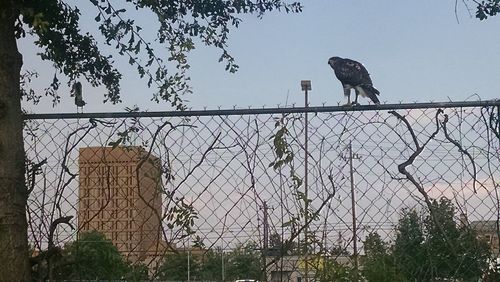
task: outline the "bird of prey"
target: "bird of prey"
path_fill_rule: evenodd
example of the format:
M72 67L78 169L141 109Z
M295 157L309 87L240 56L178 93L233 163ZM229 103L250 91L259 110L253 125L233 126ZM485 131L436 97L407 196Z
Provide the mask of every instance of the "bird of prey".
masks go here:
M82 92L82 86L80 82L76 82L75 84L74 82L71 92L71 97L75 97L75 104L77 107L77 113L79 108L83 111L83 107L84 107L86 103L83 99Z
M344 94L348 99L348 105L351 105L350 96L351 89L354 89L356 94L354 104L358 104L358 95L369 98L376 104L381 104L377 97L380 93L377 89L373 87L373 84L368 72L362 64L354 60L337 57L331 57L328 62L328 63L333 69L336 76L342 84L344 90Z

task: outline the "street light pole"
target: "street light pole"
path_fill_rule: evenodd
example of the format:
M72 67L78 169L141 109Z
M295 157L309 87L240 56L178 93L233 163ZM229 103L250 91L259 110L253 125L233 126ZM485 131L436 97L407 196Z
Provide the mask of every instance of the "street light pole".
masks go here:
M305 249L304 248L305 254L305 281L307 282L309 273L308 272L308 264L309 266L308 257L308 224L309 218L308 214L309 210L308 208L309 204L308 191L308 134L308 114L307 109L309 105L308 98L308 91L312 90L311 84L311 80L301 80L301 88L305 93L305 104L304 106L306 110L305 113L305 120L304 133L305 137L304 142L304 148L305 152L304 159L304 190L305 202L304 207L305 213L304 218L306 226L305 227L304 241Z

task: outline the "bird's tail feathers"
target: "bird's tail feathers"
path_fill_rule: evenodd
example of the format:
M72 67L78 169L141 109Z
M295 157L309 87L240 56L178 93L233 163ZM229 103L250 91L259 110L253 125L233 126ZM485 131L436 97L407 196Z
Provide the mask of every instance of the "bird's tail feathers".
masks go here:
M375 88L371 85L361 85L361 86L369 98L376 104L380 104L380 102L377 96L378 95L381 93Z

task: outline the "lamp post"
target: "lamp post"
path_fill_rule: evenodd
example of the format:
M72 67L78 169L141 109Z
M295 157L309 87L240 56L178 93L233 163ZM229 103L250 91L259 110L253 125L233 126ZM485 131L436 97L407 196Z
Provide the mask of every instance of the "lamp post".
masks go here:
M309 210L308 208L309 204L308 195L308 114L307 109L309 105L308 98L308 91L312 90L311 84L311 80L301 80L301 88L303 92L304 90L305 96L305 120L304 133L305 137L304 142L304 148L305 152L304 159L304 195L306 200L304 206L305 213L304 218L306 226L305 227L304 241L305 247L305 281L308 282L308 263L309 265L308 258L308 224L309 218L308 214Z

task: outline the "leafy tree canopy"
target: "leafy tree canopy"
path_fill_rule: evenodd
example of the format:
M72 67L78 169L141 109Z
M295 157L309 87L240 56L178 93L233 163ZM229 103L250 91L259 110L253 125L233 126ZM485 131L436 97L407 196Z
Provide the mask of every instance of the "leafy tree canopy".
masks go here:
M156 270L155 277L156 279L160 280L187 281L188 275L193 278L199 276L200 265L198 260L194 258L187 252L181 252L177 253L173 253L165 255L161 263Z
M200 279L205 280L211 280L218 281L222 280L222 269L221 265L223 257L222 250L218 248L207 251L204 255L201 260Z
M488 0L484 1L473 1L477 4L476 17L481 20L487 19L488 17L497 15L500 11L500 0Z
M256 250L256 245L252 242L248 242L247 244L238 246L229 253L223 253L221 249L217 249L209 250L202 254L183 252L168 254L164 257L156 272L155 278L159 280L177 280L182 281L187 280L188 274L188 255L189 257L189 275L191 279L214 281L218 281L222 280L222 264L224 260L224 278L229 281L243 278L260 279L262 272L261 257L259 251Z
M260 252L257 249L257 245L253 242L249 242L244 245L239 245L228 254L227 271L227 278L232 280L249 278L259 280L262 275L262 265Z
M490 255L489 249L486 243L477 239L477 233L464 224L458 226L454 220L455 212L455 208L451 200L444 197L438 200L433 200L430 208L433 212L428 214L424 222L427 235L426 241L424 245L428 254L427 259L430 260L426 263L430 269L430 273L433 273L434 278L441 278L446 277L450 278L477 279L480 277L487 266L487 260Z
M269 246L268 255L273 256L289 255L298 254L300 251L296 242L288 240L284 240L279 233L272 233L269 238Z
M436 281L457 279L461 281L478 281L487 268L490 251L486 243L478 239L475 231L463 224L458 225L454 220L455 208L452 202L445 197L438 200L432 200L429 211L421 215L414 209L404 209L398 223L394 244L390 246L382 240L380 236L376 233L369 234L364 242L365 254L363 261L363 276L369 281Z
M355 281L355 274L354 270L352 266L344 265L336 261L335 256L330 258L325 258L322 262L321 269L315 269L315 277L316 281L322 282L339 281Z
M57 263L54 270L54 278L62 280L112 280L121 279L129 276L129 275L142 277L138 274L145 271L139 267L136 269L138 273L134 273L117 249L103 234L96 231L87 233L83 233L77 241L68 244L63 250L62 257Z
M388 244L383 241L380 235L376 232L369 233L364 242L364 247L365 255L362 262L363 267L361 273L369 281L402 281L395 269L394 262L390 253L389 250Z
M181 95L190 92L187 73L189 66L186 54L195 48L195 38L207 45L214 46L222 52L218 61L225 62L227 71L234 72L238 69L234 59L227 50L227 42L231 27L238 27L241 22L241 14L255 14L260 18L268 11L300 12L303 8L298 2L289 3L279 0L240 0L236 1L212 0L193 1L175 0L162 1L128 0L120 4L107 0L91 0L99 32L105 39L105 44L116 48L118 55L127 57L129 64L136 68L140 78L147 79L149 87L156 87L157 91L152 98L157 101L166 100L179 109L183 108ZM42 49L41 58L53 62L55 69L68 77L69 82L83 77L94 86L104 85L107 89L105 100L114 103L120 102L120 73L114 65L114 54L103 54L94 36L89 33L82 33L79 26L81 11L77 6L73 6L62 1L44 0L27 0L16 2L13 6L19 16L16 22L16 37L22 37L28 34L36 37L35 44ZM152 13L158 20L157 38L149 39L144 28L138 25L133 17L136 10L144 10ZM160 56L153 48L152 39L155 39L169 51L166 57ZM52 87L58 89L59 81L56 75ZM55 101L59 99L55 91L51 91Z
M416 209L403 209L403 211L399 221L396 233L396 237L393 249L393 255L400 273L409 280L417 278L419 280L425 272L425 267L422 263L427 255L423 245L424 241L423 227L421 218Z

